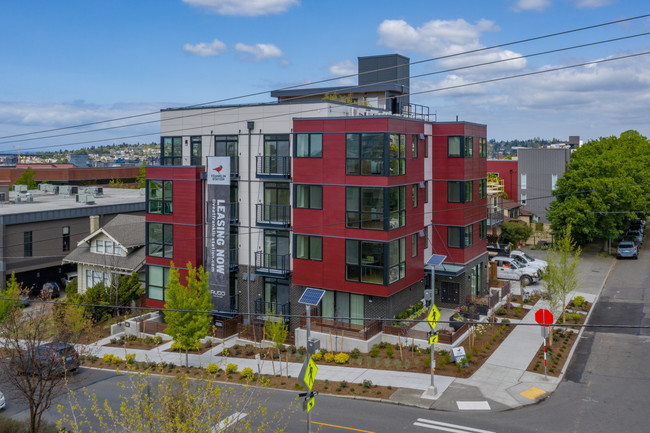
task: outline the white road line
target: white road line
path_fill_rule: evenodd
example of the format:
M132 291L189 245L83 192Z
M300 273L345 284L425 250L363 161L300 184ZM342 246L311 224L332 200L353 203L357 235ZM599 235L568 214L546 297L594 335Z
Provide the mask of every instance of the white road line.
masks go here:
M247 413L240 412L236 412L222 420L219 424L215 426L211 429L211 433L219 433L240 421L247 416Z
M426 419L418 418L416 422L413 423L413 425L432 429L450 432L455 433L466 433L470 432L485 433L493 433L495 432L480 429L457 425L453 424L430 420Z
M486 401L457 401L457 407L461 410L490 410L490 404Z

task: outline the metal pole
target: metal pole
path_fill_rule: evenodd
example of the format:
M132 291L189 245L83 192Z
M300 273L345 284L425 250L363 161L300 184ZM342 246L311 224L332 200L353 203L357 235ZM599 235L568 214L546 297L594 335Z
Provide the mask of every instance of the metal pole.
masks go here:
M310 331L310 305L306 305L306 346L309 347ZM311 433L311 418L310 411L308 411L307 414L307 433ZM307 357L311 356L311 354L309 350L307 350Z
M546 344L546 338L544 338L544 356L545 376L545 380L547 380L547 361Z
M430 358L431 376L431 386L434 390L435 388L434 378L435 374L435 367L434 348L434 344L432 344L430 350L430 354L431 360Z
M250 287L252 264L252 210L251 212L252 202L251 186L252 178L251 170L252 148L252 136L253 122L248 122L248 174L247 172L248 180L248 236L248 267L247 290L247 308L246 323L252 323L251 317L251 304Z

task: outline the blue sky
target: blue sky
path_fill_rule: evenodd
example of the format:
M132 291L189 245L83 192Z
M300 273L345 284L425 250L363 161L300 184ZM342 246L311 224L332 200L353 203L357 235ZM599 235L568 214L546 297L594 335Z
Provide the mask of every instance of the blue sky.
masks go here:
M642 2L622 0L476 0L445 2L422 0L383 1L297 0L70 0L63 2L35 0L3 3L0 15L0 152L39 148L51 149L118 142L158 141L158 114L95 126L116 128L85 134L89 127L61 132L84 131L67 137L44 138L55 133L6 138L10 136L154 112L160 109L221 100L355 73L357 57L399 52L414 62L647 14L638 8ZM615 135L632 128L649 137L650 55L645 55L587 66L476 85L468 84L650 51L650 36L642 36L605 44L444 73L431 74L443 70L650 32L650 19L645 18L506 47L412 65L411 75L432 74L411 80L412 102L430 107L440 121L458 119L488 124L488 139L566 138L575 134L586 140ZM247 98L232 100L228 103L270 102L269 93ZM137 122L143 125L119 128Z

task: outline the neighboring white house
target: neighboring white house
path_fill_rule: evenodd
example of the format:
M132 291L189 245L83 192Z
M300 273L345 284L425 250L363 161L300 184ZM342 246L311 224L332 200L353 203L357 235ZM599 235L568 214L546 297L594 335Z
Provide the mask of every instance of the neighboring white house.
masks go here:
M77 264L78 286L78 292L82 294L86 292L87 288L103 282L105 286L109 285L118 277L124 275L130 275L134 272L138 273L141 282L144 282L145 247L145 217L138 215L119 214L102 227L95 230L88 236L79 242L74 250L63 259L63 263Z

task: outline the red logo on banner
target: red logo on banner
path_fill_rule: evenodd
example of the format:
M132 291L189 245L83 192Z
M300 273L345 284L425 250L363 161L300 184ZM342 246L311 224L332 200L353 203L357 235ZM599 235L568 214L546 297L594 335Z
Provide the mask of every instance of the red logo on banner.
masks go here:
M214 170L218 172L219 174L223 168L223 165L221 165L213 169Z

